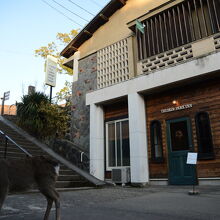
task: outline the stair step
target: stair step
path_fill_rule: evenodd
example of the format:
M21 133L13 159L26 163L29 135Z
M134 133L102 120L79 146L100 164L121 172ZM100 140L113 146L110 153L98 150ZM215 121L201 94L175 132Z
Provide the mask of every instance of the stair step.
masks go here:
M14 134L15 135L10 134L7 132L4 133L10 138L14 140L16 140L16 142L25 142L32 143L30 141L21 136Z
M78 180L76 181L81 180L83 179L78 175L59 175L58 180L59 181L73 181Z
M23 148L31 154L34 155L40 155L45 154L43 151L30 149L25 148ZM12 149L7 149L11 151L11 152L15 152L15 150L20 151L18 152L22 151L18 148L14 149L16 148Z
M9 158L14 157L19 157L17 158L21 157L25 157L27 155L21 151L19 152L15 152L17 153L13 152L7 151L7 157L11 157ZM3 154L5 154L3 153L5 152L0 150L0 155Z
M18 159L26 157L26 155L22 156L18 156L20 157L14 156L7 156L7 159ZM0 158L4 158L4 154L0 154Z
M22 151L17 147L13 146L14 147L8 146L7 149L8 153L9 151L11 152L18 153ZM5 149L5 147L1 146L0 147L0 151L4 151Z
M10 144L7 146L7 150L13 152L20 152L21 150L17 146L13 144L14 145ZM21 146L21 147L31 153L32 152L35 154L39 154L44 153L42 150L38 149L28 148ZM0 146L0 150L4 150L5 148L5 146Z
M25 147L35 148L39 148L38 147L33 145L33 143L29 142L22 140L24 141L18 141L14 138L12 138L17 144Z
M22 144L24 145L20 144L14 140L18 145L26 149L32 150L36 150L41 151L43 150L38 148L39 147L33 146L33 144ZM15 143L14 145L13 143L9 141L8 143L8 147L15 147ZM1 147L4 147L6 145L4 144L0 144Z
M66 165L61 164L60 165L60 170L68 170L70 169L65 166Z
M67 170L60 170L59 174L60 172L60 175L70 175L75 174L75 172L69 169Z
M7 157L9 158L13 157L20 158L18 157L23 157L28 156L20 150L20 152L15 152L7 151ZM35 154L35 156L41 156L44 154ZM0 150L0 155L3 154L5 154L3 153L5 152Z
M57 181L56 184L56 188L64 188L75 187L90 186L92 185L87 181L83 181L81 180L79 181Z

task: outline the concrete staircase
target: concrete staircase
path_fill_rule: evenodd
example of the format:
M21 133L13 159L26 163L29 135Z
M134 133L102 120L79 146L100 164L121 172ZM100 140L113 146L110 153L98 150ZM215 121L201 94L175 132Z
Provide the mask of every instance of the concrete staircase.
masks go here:
M19 133L14 129L10 126L6 125L8 124L1 120L0 121L0 130L2 131L13 140L17 144L23 148L29 153L34 156L43 155L51 157L53 157L53 155L47 153L48 149L45 148L45 150L41 148L31 141L26 138L24 134L24 136ZM58 190L65 190L69 189L69 190L76 187L84 187L95 186L94 184L89 181L84 177L78 174L73 170L62 164L61 163L60 175L56 184L56 186ZM8 141L7 154L7 158L21 158L26 156L26 154L21 151L18 147L10 141ZM5 140L0 134L0 158L4 157L5 144Z

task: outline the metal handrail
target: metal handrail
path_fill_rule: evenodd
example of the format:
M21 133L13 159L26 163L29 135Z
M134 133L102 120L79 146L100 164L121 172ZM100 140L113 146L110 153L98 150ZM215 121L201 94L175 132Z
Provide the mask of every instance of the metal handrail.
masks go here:
M2 131L0 129L0 134L4 136L5 140L5 145L4 158L8 157L7 156L8 141L8 140L14 144L17 148L27 155L27 156L32 157L32 156L29 152L19 145L11 138Z

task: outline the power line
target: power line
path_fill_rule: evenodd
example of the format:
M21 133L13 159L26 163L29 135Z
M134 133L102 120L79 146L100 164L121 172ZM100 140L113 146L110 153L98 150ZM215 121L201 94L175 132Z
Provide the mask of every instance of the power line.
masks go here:
M93 16L95 16L95 15L91 13L79 5L70 0L67 0L79 8L83 10Z
M35 55L30 53L26 53L19 51L5 50L0 50L0 53L6 53L16 55L23 55L28 56L32 56Z
M68 19L72 21L74 23L80 26L81 27L82 27L84 26L80 24L69 17L65 15L65 14L54 7L47 2L43 0L40 1L42 1L56 11L64 16Z
M61 7L73 14L78 17L87 22L90 22L79 15L73 12L59 3L57 1L53 0L51 0L60 6Z

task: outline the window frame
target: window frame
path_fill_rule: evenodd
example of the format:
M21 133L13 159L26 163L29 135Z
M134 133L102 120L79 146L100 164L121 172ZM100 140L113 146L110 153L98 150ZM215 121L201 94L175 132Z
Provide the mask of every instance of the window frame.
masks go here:
M109 166L109 150L108 135L108 124L110 124L114 123L115 126L117 122L119 122L128 121L129 124L129 119L130 118L120 118L122 119L113 120L109 120L105 122L105 141L106 145L105 149L106 153L105 152L106 160L106 171L112 171L112 169L119 168L130 168L130 166ZM129 151L130 149L130 144L129 146ZM123 161L122 159L121 163ZM116 139L115 141L117 142ZM116 133L116 130L115 131ZM121 134L120 135L121 137Z
M201 111L196 113L195 117L196 133L197 137L198 155L198 159L201 160L206 160L215 159L214 150L213 140L212 135L211 125L210 122L209 113L205 111ZM201 114L205 114L207 118L206 119L208 123L209 127L207 128L209 131L208 137L210 142L210 152L206 153L203 153L202 150L202 141L200 135L199 121L199 117Z
M150 126L150 130L151 146L151 161L155 163L163 163L164 161L163 145L162 132L161 122L158 120L153 120L152 122L151 120ZM161 145L161 150L162 154L161 157L156 157L155 152L154 135L154 131L153 126L156 122L158 126L159 125L157 129L160 129L156 132L158 132L159 137L158 137L160 141Z

